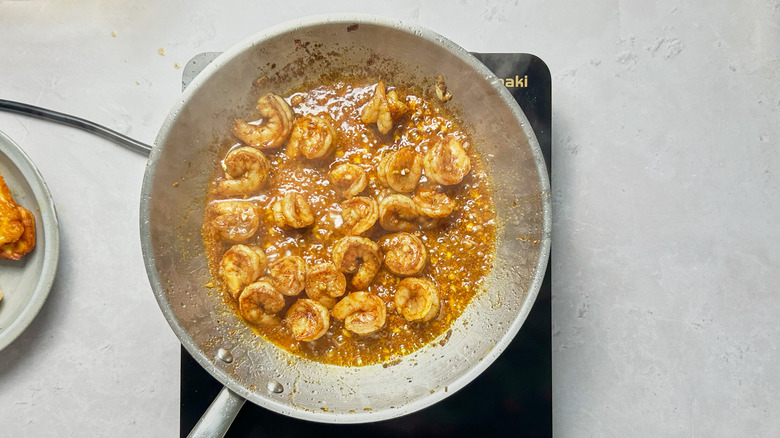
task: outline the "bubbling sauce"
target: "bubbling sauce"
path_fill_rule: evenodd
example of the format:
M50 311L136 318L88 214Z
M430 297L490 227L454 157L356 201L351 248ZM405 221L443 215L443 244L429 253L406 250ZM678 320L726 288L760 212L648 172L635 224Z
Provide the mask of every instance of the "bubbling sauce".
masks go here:
M270 164L263 187L241 195L227 195L219 189L222 182L231 178L217 162L210 185L204 220L203 236L211 273L226 302L241 316L239 301L228 290L221 264L223 256L236 242L226 240L215 224L219 221L210 207L227 199L247 201L255 206L259 219L257 230L240 244L260 248L271 264L285 256L300 256L308 268L333 260L332 247L346 235L342 212L343 192L329 178L330 171L347 162L360 167L367 175L367 185L357 196L371 198L378 203L397 192L380 181L378 170L383 156L404 148L424 157L437 144L454 141L461 145L470 162L470 169L457 184L441 185L423 171L414 191L403 194L413 199L426 191L447 195L454 210L440 218L432 218L420 213L409 232L423 243L427 257L424 268L413 276L431 281L438 291L439 311L427 322L409 322L396 307L395 294L403 277L392 273L384 263L365 291L380 298L386 308L386 321L380 329L370 334L356 335L330 313L329 327L323 336L311 341L299 341L294 338L286 313L295 302L309 297L305 291L293 296L283 296L285 309L268 315L261 323L252 324L243 318L258 334L289 352L315 361L342 366L357 366L389 362L418 349L445 333L483 285L492 268L495 251L495 212L490 181L480 156L470 142L469 136L438 101L424 98L401 89L387 88L405 105L404 112L392 115L392 127L383 135L377 123L365 123L362 114L383 85L354 79L343 79L284 96L296 119L306 116L328 116L336 134L330 150L323 157L310 159L285 147L285 143L267 148L259 147ZM314 222L301 228L282 227L274 215L274 204L289 193L300 194L308 203ZM380 244L397 231L389 231L377 222L359 235ZM332 301L337 302L357 290L351 282L352 274L346 273L346 293ZM232 150L246 145L244 141L222 145L224 157ZM264 113L261 118L248 124L257 126L274 121ZM449 166L452 157L446 156L432 165ZM269 271L261 265L258 281L269 278Z

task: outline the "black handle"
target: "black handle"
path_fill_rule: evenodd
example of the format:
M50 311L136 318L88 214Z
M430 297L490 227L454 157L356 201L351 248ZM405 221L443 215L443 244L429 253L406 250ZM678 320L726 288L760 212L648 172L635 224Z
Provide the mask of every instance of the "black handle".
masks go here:
M84 119L39 107L18 102L0 99L0 110L3 110L25 115L36 117L45 120L55 122L65 125L78 128L115 142L127 148L148 156L152 150L152 146L133 139L113 130Z

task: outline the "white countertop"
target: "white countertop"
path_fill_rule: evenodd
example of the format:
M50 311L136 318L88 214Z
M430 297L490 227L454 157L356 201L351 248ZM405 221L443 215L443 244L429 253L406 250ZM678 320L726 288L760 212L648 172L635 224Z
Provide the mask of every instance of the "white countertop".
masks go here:
M273 4L233 1L0 1L0 98L21 101L80 116L150 143L180 92L182 67L196 53L223 50L268 26L306 15L328 12L364 12L393 17L430 28L474 52L531 52L546 61L553 75L553 366L554 428L556 436L780 436L780 324L780 250L780 1L729 2L546 2L402 1L382 3L296 1ZM0 354L0 436L174 436L178 435L179 343L156 305L143 267L138 224L140 190L146 158L82 131L1 112L0 129L22 146L42 172L57 205L61 234L60 266L48 301L25 333Z

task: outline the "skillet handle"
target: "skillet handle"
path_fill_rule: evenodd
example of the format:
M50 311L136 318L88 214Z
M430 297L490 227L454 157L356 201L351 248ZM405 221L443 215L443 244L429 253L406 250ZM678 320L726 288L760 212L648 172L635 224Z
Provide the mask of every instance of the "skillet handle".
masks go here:
M189 434L187 438L207 438L216 437L220 438L224 436L246 400L239 395L224 386L206 411Z

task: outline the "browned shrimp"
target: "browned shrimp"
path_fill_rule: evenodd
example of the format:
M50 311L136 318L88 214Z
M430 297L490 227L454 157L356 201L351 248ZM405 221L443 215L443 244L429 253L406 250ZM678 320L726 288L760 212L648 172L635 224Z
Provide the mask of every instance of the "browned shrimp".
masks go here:
M367 187L368 179L366 172L360 166L349 163L345 163L336 167L329 172L329 179L340 193L346 198L350 198L357 195Z
M375 200L369 197L354 197L341 203L342 210L341 215L343 222L343 229L345 234L350 235L359 235L370 229L375 223L379 216L379 209Z
M423 162L426 176L430 180L443 185L451 185L459 183L470 170L470 160L460 141L453 136L450 136L445 139L438 142L430 148L426 154Z
M379 133L386 134L393 128L393 121L386 94L385 86L383 82L379 81L376 86L374 95L369 103L365 105L361 111L361 120L366 124L376 123Z
M365 289L369 286L380 269L382 264L383 257L378 245L369 239L363 237L351 236L347 236L337 241L332 249L332 256L334 264L340 271L350 274L354 274L351 280L351 284L357 289Z
M306 264L303 258L296 256L286 256L272 263L269 267L269 271L274 287L281 293L288 296L294 296L299 294L304 289L306 274Z
M337 303L332 310L333 317L340 321L344 321L344 325L347 330L360 335L364 335L376 332L384 326L386 321L386 310L384 302L377 296L365 291L360 291L356 292L352 292Z
M276 290L268 279L264 278L245 287L238 298L239 310L242 316L251 323L259 325L275 322L273 315L284 309L285 303L284 296Z
M419 274L425 267L427 259L427 252L422 240L412 234L405 232L398 232L384 237L381 243L381 247L384 253L384 262L388 269L393 273L400 276L411 276Z
M280 96L270 93L261 97L257 102L256 107L262 118L261 123L248 123L240 119L235 120L232 133L247 145L263 149L278 147L286 140L291 131L294 117L293 111L284 99Z
M233 242L243 242L254 236L258 229L260 224L260 218L256 206L251 201L235 200L227 200L223 201L212 202L209 206L209 218L206 224L213 229L224 239Z
M267 259L265 253L259 247L236 244L226 251L221 260L219 272L229 292L234 299L237 299L244 287L258 279L265 271L267 267Z
M307 270L305 290L308 297L322 304L329 309L335 305L337 298L341 297L345 293L346 287L346 279L343 273L339 271L333 263L326 262L315 265Z
M308 159L320 158L324 156L333 149L331 148L335 143L337 133L330 118L327 114L325 115L312 116L306 115L294 121L286 152L288 156L296 157L300 151Z
M421 214L430 218L442 218L450 215L456 207L455 201L454 201L445 194L443 193L432 191L421 191L414 196L413 200Z
M408 196L400 194L395 194L385 197L379 204L379 222L383 229L390 231L411 231L417 228L417 221L419 214L416 204Z
M327 308L316 301L309 299L298 299L288 310L285 317L287 325L290 329L295 340L307 342L315 340L321 337L328 331L330 324L330 316Z
M281 228L288 226L295 228L304 228L310 225L314 222L314 214L309 204L304 196L298 193L288 192L282 198L277 200L272 206L272 211L274 220L277 226Z
M226 179L219 182L218 190L222 195L227 196L246 195L261 189L268 179L271 164L260 150L246 146L233 149L228 153L222 163L222 167L225 172Z
M434 283L428 280L414 277L407 277L400 282L395 293L394 300L396 308L402 315L407 320L411 322L425 322L429 321L438 315L439 309L439 293Z
M421 177L423 168L423 160L421 156L410 147L405 147L396 151L387 153L382 158L377 168L378 176L381 183L386 186L398 192L404 193L414 191Z

